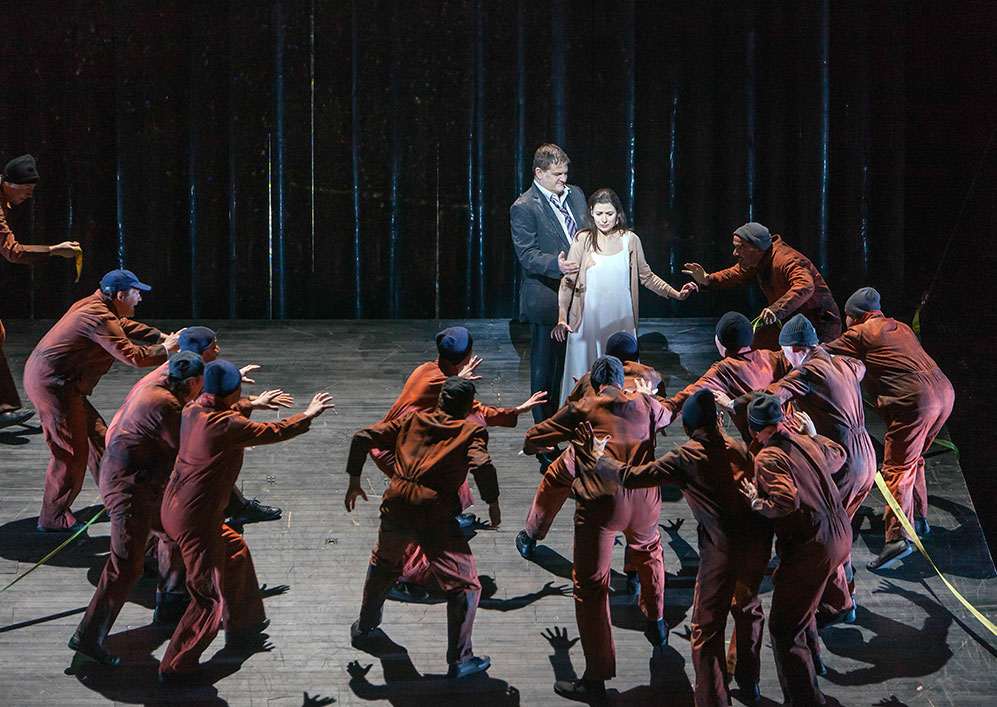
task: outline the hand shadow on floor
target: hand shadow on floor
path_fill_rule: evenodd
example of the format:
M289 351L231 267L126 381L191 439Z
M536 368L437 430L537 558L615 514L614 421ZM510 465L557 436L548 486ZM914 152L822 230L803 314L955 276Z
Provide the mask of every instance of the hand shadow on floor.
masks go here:
M826 680L837 685L850 686L879 684L895 678L922 677L938 673L954 654L946 642L953 619L947 609L923 594L906 589L885 580L873 594L892 594L908 600L919 607L927 614L920 628L912 627L883 615L873 613L865 605L858 606L855 624L832 626L821 631L821 638L827 650L831 653L867 664L867 666L842 673L829 666ZM862 626L876 635L867 641L855 626ZM897 650L898 646L916 648L916 650Z
M519 690L503 680L491 678L486 671L460 679L447 678L445 674L421 674L415 667L405 648L395 643L380 629L376 629L363 650L379 659L381 664L385 683L380 685L371 683L367 676L373 664L364 665L355 660L350 662L346 669L350 677L349 686L355 696L363 700L387 700L389 704L399 707L438 707L445 704L473 704L477 707L517 707L520 703Z

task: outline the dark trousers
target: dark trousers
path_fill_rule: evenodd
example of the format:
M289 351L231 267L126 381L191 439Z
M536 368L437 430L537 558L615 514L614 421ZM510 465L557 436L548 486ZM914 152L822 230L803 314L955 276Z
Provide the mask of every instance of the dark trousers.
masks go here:
M466 538L453 517L435 517L439 514L426 513L424 518L402 523L382 517L377 543L373 551L364 587L359 620L361 629L366 632L380 625L383 606L389 592L402 573L411 543L415 543L422 548L432 573L447 596L448 645L446 660L450 664L466 661L473 656L471 634L481 591L475 563Z
M7 361L3 349L3 345L5 341L5 331L2 321L0 321L0 413L21 408L22 404L20 399Z
M550 417L558 409L564 364L566 343L551 339L552 326L530 322L531 338L530 359L531 379L531 394L540 391L548 391L548 402L532 409L534 421L538 423Z

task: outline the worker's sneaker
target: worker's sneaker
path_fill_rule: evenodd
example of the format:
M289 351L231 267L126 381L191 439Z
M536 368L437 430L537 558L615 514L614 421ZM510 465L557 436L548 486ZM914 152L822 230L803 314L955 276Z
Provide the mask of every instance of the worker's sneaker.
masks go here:
M889 569L899 560L906 557L912 553L913 549L909 540L902 539L887 543L878 557L866 565L869 570Z
M761 697L760 692L759 683L757 680L752 683L737 681L737 685L739 692L739 697L742 702L749 703L757 702Z
M535 553L536 545L536 540L531 537L525 529L517 534L515 541L517 549L522 557L528 560L532 559Z
M230 522L244 525L252 523L272 521L280 519L282 512L280 508L263 505L255 498L247 501L245 506L237 513L232 516L229 520Z
M109 666L114 666L119 664L120 658L107 651L98 643L90 644L81 641L79 632L76 632L68 642L68 647L79 654L84 656L98 663Z
M475 656L463 661L449 666L447 676L450 678L463 678L479 672L486 671L490 666L490 658L487 656Z
M916 533L920 537L925 537L930 533L931 529L929 524L927 518L914 518L913 527Z
M554 686L555 693L567 699L594 704L602 704L606 698L605 681L581 678L573 681L556 681Z
M83 523L76 521L72 526L65 528L51 528L40 525L36 525L36 531L43 533L65 533L63 534L75 533L84 527Z

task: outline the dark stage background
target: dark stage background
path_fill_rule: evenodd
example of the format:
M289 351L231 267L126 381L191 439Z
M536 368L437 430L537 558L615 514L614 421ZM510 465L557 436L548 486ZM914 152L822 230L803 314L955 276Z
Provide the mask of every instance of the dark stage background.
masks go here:
M374 1L162 2L58 1L0 4L0 160L31 151L44 178L31 207L14 212L13 226L26 242L82 241L86 255L82 281L72 286L68 260L26 268L0 262L4 317L56 318L111 268L125 265L155 287L140 308L143 318L511 317L516 310L517 268L508 233L508 205L529 185L531 153L542 141L557 141L572 155L571 179L587 193L606 185L620 193L654 270L674 284L682 283L681 264L694 258L713 270L730 263L729 232L749 218L766 223L817 262L841 303L855 287L871 283L882 291L888 312L909 320L924 292L933 290L924 315L925 342L958 384L957 418L982 426L972 401L993 400L993 379L981 373L993 357L996 258L989 242L995 220L994 148L997 2L672 2L460 1L416 3ZM642 293L643 316L718 315L733 307L755 315L762 305L759 294L724 293L673 304ZM994 482L981 465L974 491ZM954 428L966 449L979 435Z

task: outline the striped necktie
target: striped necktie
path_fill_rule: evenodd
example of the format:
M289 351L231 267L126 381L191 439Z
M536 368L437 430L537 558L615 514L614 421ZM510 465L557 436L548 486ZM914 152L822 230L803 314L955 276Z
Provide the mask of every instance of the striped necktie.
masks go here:
M573 241L578 230L577 226L572 217L570 212L567 207L559 203L555 195L551 195L550 200L555 209L557 209L562 215L564 219L566 229L569 237L569 241Z

